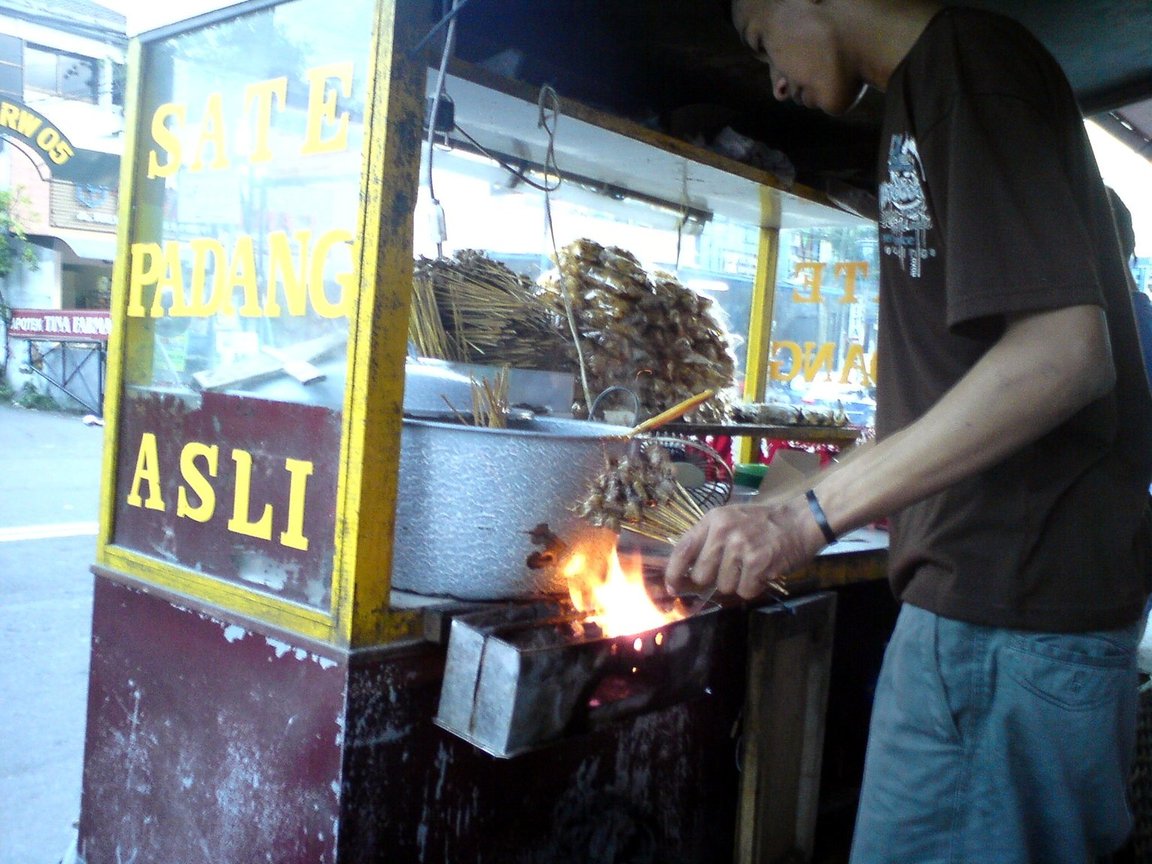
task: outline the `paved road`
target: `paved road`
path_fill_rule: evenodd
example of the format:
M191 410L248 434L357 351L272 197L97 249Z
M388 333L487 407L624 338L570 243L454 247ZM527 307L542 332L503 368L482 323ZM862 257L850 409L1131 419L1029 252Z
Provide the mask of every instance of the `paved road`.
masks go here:
M0 405L0 864L56 864L71 843L79 811L86 705L92 590L92 578L88 568L94 557L103 428L83 425L80 415L30 411Z

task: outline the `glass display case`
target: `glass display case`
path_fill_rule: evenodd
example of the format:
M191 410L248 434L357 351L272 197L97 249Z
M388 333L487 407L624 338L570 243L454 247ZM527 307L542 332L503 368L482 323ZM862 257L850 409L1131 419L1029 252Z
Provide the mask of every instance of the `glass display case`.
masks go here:
M371 540L391 527L399 457L402 375L381 372L404 353L413 257L477 248L533 279L552 266L558 248L581 238L624 248L650 270L674 273L685 287L715 301L737 362L732 399L755 399L777 386L803 401L822 389L866 403L874 377L874 272L866 242L868 220L832 206L822 195L697 148L462 65L447 76L445 97L453 107L453 128L415 161L418 124L371 122L390 97L380 92L378 35L362 24L377 12L368 0L332 7L316 0L253 2L227 13L150 34L140 42L134 136L125 155L126 227L118 269L110 406L118 416L108 460L103 566L320 637L360 627L377 634L390 599L391 546ZM411 57L388 55L400 73L389 84L428 97L435 77ZM427 209L434 184L447 231ZM784 287L772 296L773 273Z
M774 318L768 352L770 390L793 402L841 407L854 425L869 426L874 424L875 402L877 333L879 308L877 240L874 226L851 228L786 230L781 232L775 287Z
M479 70L464 68L447 78L444 99L452 104L454 129L436 138L436 147L425 149L421 170L422 186L415 233L415 253L431 257L474 248L534 279L554 266L557 249L581 237L633 253L646 270L672 273L686 287L712 300L728 333L737 369L731 398L761 399L767 392L794 402L842 403L855 424L869 425L874 384L877 264L874 223L833 206L820 195L769 174L663 138L658 147L636 135L598 124L586 109L557 103L558 119L545 125L538 120L546 94L504 92ZM430 210L433 194L443 211L437 219ZM766 267L757 290L757 273L763 256ZM767 243L776 256L763 255Z
M110 551L186 590L218 580L279 606L288 615L321 622L332 617L335 518L350 322L360 298L359 242L367 101L371 71L373 2L360 0L334 6L319 0L298 0L152 35L141 44L136 149L127 154L133 192L121 302L124 350L116 396L120 408Z

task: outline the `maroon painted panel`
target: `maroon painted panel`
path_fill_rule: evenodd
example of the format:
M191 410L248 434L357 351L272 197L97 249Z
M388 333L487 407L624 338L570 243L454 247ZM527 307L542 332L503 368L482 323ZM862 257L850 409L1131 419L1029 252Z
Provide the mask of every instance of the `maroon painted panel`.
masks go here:
M731 860L738 789L738 738L733 736L743 699L746 614L737 608L714 616L720 629L708 696L621 721L508 761L492 757L433 724L443 672L444 650L429 643L354 653L344 661L332 660L97 576L80 843L87 864L205 861L241 864L377 864L384 861L447 864L688 864Z
M335 532L335 504L341 429L340 413L327 408L214 393L180 396L129 390L124 401L120 424L114 542L152 557L325 610L330 604Z
M244 864L334 864L336 857L346 666L339 662L129 588L98 576L95 585L92 654L80 838L82 857L90 864L211 861Z

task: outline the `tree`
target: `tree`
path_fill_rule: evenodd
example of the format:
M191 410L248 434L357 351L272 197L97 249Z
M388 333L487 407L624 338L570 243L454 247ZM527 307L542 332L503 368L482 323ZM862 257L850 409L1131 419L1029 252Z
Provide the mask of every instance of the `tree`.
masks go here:
M14 190L0 190L0 283L4 283L18 263L23 263L33 270L38 269L38 261L33 246L28 241L26 232L23 226L29 202L21 187ZM8 356L8 333L12 317L11 311L3 287L0 287L0 319L3 323L4 339L3 351L0 355L0 385L4 382L7 370Z

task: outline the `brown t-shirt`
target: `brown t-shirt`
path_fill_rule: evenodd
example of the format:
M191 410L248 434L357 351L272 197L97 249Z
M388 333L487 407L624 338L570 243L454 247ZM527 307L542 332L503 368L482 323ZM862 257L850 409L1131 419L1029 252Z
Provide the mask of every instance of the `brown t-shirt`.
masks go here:
M878 435L884 437L916 420L965 374L1003 332L1004 315L1091 303L1106 309L1117 375L1116 389L1003 462L901 512L892 520L891 583L898 598L948 617L995 626L1062 631L1114 628L1134 622L1144 608L1146 555L1141 527L1152 474L1152 410L1109 204L1073 95L1058 65L1034 38L1009 19L981 11L953 8L939 12L889 82L879 164L881 282ZM1053 352L1079 350L1070 344L1050 346Z

